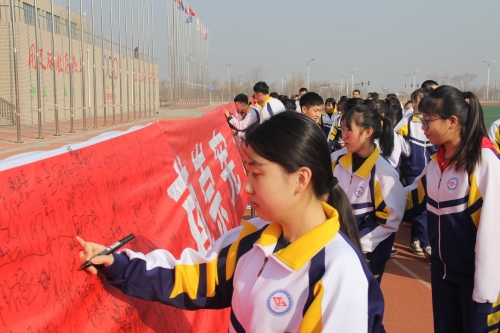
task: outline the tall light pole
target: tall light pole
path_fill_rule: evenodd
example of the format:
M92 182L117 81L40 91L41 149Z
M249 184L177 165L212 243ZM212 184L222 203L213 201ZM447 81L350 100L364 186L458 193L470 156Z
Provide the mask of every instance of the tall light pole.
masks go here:
M354 72L358 70L359 69L353 69L355 70L348 69L351 73L351 90L354 91L354 85L353 76ZM348 95L348 92L347 93Z
M287 78L287 73L279 73L282 79L282 83L281 81L282 85L281 94L283 94L284 86L284 81L285 75Z
M341 81L340 91L342 91L343 87L343 77L347 74L342 74L344 75L340 75Z
M227 73L228 87L228 92L230 95L231 90L230 85L230 68L231 64L226 64L227 69Z
M413 79L413 89L416 90L416 73L418 73L418 70L414 71L410 70L409 72L413 74L414 78Z
M489 83L490 79L489 81L490 73L490 65L496 61L494 60L490 62L488 62L484 60L482 61L487 64L488 68L487 81L487 86L486 99L488 102L489 98Z
M309 91L309 65L314 59L314 58L308 61L304 60L302 60L306 63L307 67L307 88Z

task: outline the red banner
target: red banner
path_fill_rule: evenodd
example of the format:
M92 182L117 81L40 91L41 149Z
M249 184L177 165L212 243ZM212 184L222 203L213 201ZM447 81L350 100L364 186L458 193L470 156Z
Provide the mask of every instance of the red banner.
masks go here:
M156 248L166 248L178 257L183 249L189 247L205 252L222 233L238 225L247 202L243 187L246 177L239 152L221 110L217 110L199 119L180 121L163 121L122 133L111 133L85 143L64 147L58 150L2 161L0 178L0 332L218 332L227 330L229 317L228 311L182 311L172 307L128 297L107 283L102 277L79 271L78 250L74 235L80 235L86 240L109 245L131 233L137 237L125 247L146 253Z

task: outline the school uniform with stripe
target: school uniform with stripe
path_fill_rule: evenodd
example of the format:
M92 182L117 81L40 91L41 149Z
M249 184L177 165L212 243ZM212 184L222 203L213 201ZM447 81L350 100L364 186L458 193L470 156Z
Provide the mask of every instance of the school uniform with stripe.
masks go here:
M282 231L281 225L264 221L258 218L247 222L242 226L229 231L213 244L213 248L204 256L191 249L185 249L178 261L167 250L156 250L146 255L127 250L114 254L115 261L111 266L99 268L111 284L119 288L126 294L147 300L160 302L186 310L231 308L229 332L384 332L382 322L384 303L380 287L367 268L361 253L339 229L338 212L327 204L322 205L329 219L279 251L273 253Z
M261 123L268 119L272 116L278 113L282 112L286 110L285 107L282 102L277 99L270 97L262 104L260 111L260 123Z
M395 129L396 133L399 134L400 141L402 153L401 157L400 170L403 177L415 177L419 175L428 163L430 157L436 150L436 146L432 145L427 139L421 127L422 126L421 119L414 114L403 118L398 124Z
M342 149L341 145L340 145L339 141L342 137L342 132L341 115L336 113L334 121L333 119L332 121L332 125L329 132L327 136L328 143L331 150L338 150Z
M404 189L410 194L407 207L411 215L417 214L423 209L427 208L428 229L432 250L430 258L432 275L437 297L433 297L433 302L438 302L434 307L434 311L451 311L461 304L471 308L472 314L457 313L447 314L457 318L472 317L473 326L470 332L498 332L500 328L500 270L498 244L500 234L498 190L500 186L500 161L491 142L485 138L481 152L481 162L470 176L465 170L457 170L449 166L444 169L440 165L446 166L444 158L444 150L440 148L420 177L411 185ZM450 298L440 295L447 281L451 285L463 286L455 304L445 304ZM462 291L471 288L469 295ZM464 328L466 332L470 328ZM435 318L440 316L435 314Z
M399 180L399 175L391 165L380 153L377 147L354 174L352 171L353 155L345 149L332 153L332 160L333 174L338 180L340 185L345 192L352 205L359 231L363 252L367 253L367 257L370 261L369 265L372 272L375 276L382 274L391 251L394 240L394 234L398 229L404 213L405 205L405 192Z
M490 127L488 133L490 139L494 144L496 150L500 155L500 119L497 119Z
M318 120L318 124L320 125L323 132L327 138L331 128L335 121L337 117L337 115L333 112L330 114L325 111L324 110Z

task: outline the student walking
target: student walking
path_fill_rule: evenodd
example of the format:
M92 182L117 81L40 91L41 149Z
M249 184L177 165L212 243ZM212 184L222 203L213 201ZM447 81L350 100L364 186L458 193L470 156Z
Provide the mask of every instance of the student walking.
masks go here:
M432 252L430 257L431 269L432 299L434 318L434 328L436 333L453 332L493 332L499 330L500 310L500 272L498 244L500 237L500 225L498 218L498 190L500 186L500 161L490 140L488 139L481 106L476 96L471 92L463 93L452 86L441 86L432 91L429 96L421 100L418 107L423 114L422 127L426 136L431 143L440 146L423 173L407 190L414 192L413 208L409 210L415 214L427 208L428 229Z
M390 156L393 149L394 135L391 123L387 118L381 117L375 109L365 105L357 105L342 116L342 138L345 148L332 154L333 173L346 193L353 209L360 235L362 248L369 262L369 267L376 279L380 282L387 262L389 260L396 232L402 219L405 207L405 195L404 190L399 180L399 176L394 167L387 161L385 156ZM375 143L377 138L379 149Z
M230 332L383 332L382 319L384 305L380 287L368 269L359 248L359 237L351 205L331 172L331 162L328 146L319 125L304 115L287 111L273 117L246 133L247 147L245 161L248 171L248 178L244 186L259 217L222 235L205 256L191 249L185 249L179 259L175 259L167 250L156 250L146 255L128 250L92 259L94 266L88 269L95 273L99 270L110 283L129 295L189 310L231 308ZM87 242L78 237L78 241L84 250L80 252L80 260L84 262L104 249L103 245Z

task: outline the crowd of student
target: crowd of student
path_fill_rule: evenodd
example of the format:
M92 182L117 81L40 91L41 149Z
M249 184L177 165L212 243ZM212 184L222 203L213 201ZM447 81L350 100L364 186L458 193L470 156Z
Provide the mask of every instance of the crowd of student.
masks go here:
M224 110L229 126L247 142L245 161L248 177L244 189L259 217L221 236L205 256L187 248L178 260L165 250L157 250L145 255L128 250L106 256L96 256L89 271L103 273L111 283L130 295L191 310L202 308L231 308L229 332L385 332L382 322L384 303L380 285L386 264L392 255L395 233L403 220L412 226L409 249L430 261L435 332L491 332L500 330L500 267L496 243L500 235L495 194L500 185L500 119L491 126L488 139L481 106L475 94L447 86L438 87L436 82L426 80L404 105L392 93L382 100L374 91L364 101L356 89L352 98L326 99L302 87L296 100L270 93L266 82L257 82L251 100L244 94L235 96L236 114ZM79 258L83 263L105 247L77 238L83 248Z

